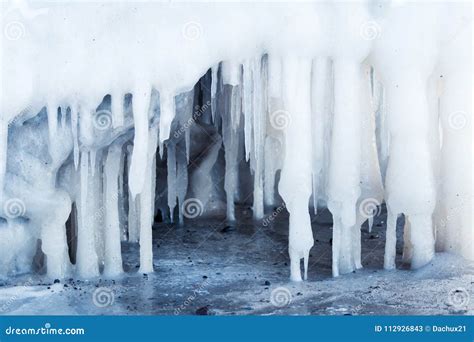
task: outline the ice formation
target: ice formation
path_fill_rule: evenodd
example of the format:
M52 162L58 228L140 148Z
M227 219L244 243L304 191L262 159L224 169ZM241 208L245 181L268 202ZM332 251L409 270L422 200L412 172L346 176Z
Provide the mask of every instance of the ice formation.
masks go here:
M383 202L387 205L388 215L384 268L395 268L396 218L405 215L403 259L416 269L428 263L437 251L451 251L473 260L472 197L472 15L470 3L407 3L402 1L263 3L101 2L2 2L0 61L0 277L34 271L33 261L44 255L42 267L53 278L74 274L87 279L101 275L115 277L123 273L121 247L124 241L140 243L140 273L153 272L152 227L156 213L177 224L224 213L229 221L237 220L235 203L251 204L256 225L280 203L289 213L289 251L292 281L306 278L310 251L313 246L311 215L326 206L333 215L333 276L362 268L361 227L368 220L369 229ZM244 198L242 188L251 186L253 196Z

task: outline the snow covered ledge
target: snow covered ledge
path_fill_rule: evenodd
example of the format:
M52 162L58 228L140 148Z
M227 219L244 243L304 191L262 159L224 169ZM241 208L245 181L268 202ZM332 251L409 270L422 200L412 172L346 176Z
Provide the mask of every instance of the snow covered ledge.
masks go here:
M219 213L215 198L224 202L228 221L236 220L234 202L239 200L241 165L250 170L253 186L253 217L259 221L281 196L289 213L289 250L292 280L301 281L301 258L306 276L310 248L314 246L309 213L327 205L333 216L333 276L362 267L360 229L367 219L370 225L378 206L385 200L388 210L385 269L395 268L396 219L405 214L404 259L417 269L432 260L435 250L452 251L474 260L472 214L472 15L470 4L435 4L377 1L350 3L315 2L295 3L142 3L36 2L14 1L2 4L0 60L1 69L0 146L0 277L29 271L38 246L44 255L48 276L60 278L72 273L88 279L103 274L114 278L122 273L121 241L140 242L140 272L153 272L152 225L157 210L172 221L177 207L179 221ZM188 164L196 150L207 153L190 173ZM214 188L219 169L226 178L219 198ZM206 136L195 131L197 125L206 130ZM73 231L78 236L73 244L68 236ZM165 204L159 190L166 187ZM223 148L225 164L218 162ZM163 162L166 176L158 174Z

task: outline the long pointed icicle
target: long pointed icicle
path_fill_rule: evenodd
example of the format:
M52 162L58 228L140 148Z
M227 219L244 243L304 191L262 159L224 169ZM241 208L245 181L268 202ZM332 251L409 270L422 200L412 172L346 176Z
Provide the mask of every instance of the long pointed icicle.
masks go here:
M149 132L148 123L148 118L150 102L150 88L145 88L143 89L138 89L134 92L132 101L133 105L133 113L135 128L134 145L130 169L129 176L129 184L131 195L133 197L142 192L144 186L146 167L148 152L148 136Z
M314 244L308 207L308 202L312 191L311 142L311 127L307 124L310 120L311 114L311 97L310 93L311 81L311 61L303 58L289 57L283 61L283 98L287 115L285 128L285 157L279 186L279 190L286 204L286 207L290 214L289 251L291 262L291 281L301 281L300 260L304 259L305 272L303 277L307 277L307 262L310 250Z
M253 105L252 101L253 95L253 85L252 64L252 60L246 60L243 64L243 91L242 98L244 118L245 147L245 154L247 162L250 158L250 154L252 150L252 146L253 144L252 140L253 110Z
M152 238L152 228L154 216L154 200L155 190L153 187L154 182L153 180L155 173L156 158L155 158L158 140L158 127L155 125L150 128L148 146L147 150L148 152L145 168L145 185L143 191L140 195L140 264L139 273L153 273L153 261Z
M334 217L333 234L333 276L335 277L342 273L352 272L355 268L353 257L352 231L356 228L356 203L360 193L360 123L359 92L360 67L358 61L334 60L334 93L335 97L333 129L331 147L328 186L328 194L329 198L328 207Z
M163 157L163 144L170 136L172 122L174 118L175 114L175 97L173 92L166 90L162 90L160 93L160 113L159 132L159 136L160 156Z
M322 172L324 167L325 153L325 139L327 135L329 107L330 103L329 96L330 86L329 88L330 64L329 58L325 57L320 57L313 60L312 71L312 129L313 153L312 157L313 167L312 171L313 185L313 205L314 213L317 214L318 199L320 195L320 191Z
M139 242L139 196L134 198L131 193L130 189L127 190L129 191L128 198L128 242ZM130 170L132 151L133 150L132 146L128 146L127 149L128 156L127 159L127 170Z
M250 164L253 166L254 176L253 212L254 219L262 219L264 215L264 187L263 183L264 159L264 149L266 130L265 123L266 125L266 114L264 105L266 102L263 80L266 79L265 69L261 56L255 58L252 64L253 88L253 126L253 153L251 159L253 156L253 163Z
M78 208L78 218L79 222L77 242L77 257L76 265L80 276L86 278L92 278L99 275L98 260L95 245L95 240L93 226L91 223L91 215L94 213L90 213L88 209L89 185L89 163L88 152L82 151L80 158L80 200Z
M105 191L105 206L106 210L105 227L105 251L104 274L111 277L117 276L123 272L121 250L121 236L119 218L118 184L122 150L121 145L114 145L110 146L105 164L104 173L106 178Z

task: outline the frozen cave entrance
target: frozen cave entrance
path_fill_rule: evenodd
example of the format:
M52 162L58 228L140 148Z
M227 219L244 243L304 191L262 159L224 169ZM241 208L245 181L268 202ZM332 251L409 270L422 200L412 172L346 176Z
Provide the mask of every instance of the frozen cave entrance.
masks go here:
M150 97L150 135L146 164L142 166L143 192L133 195L133 156L136 136L133 95L127 93L123 99L123 115L121 126L115 127L114 106L110 95L106 95L91 117L92 144L86 148L79 146L79 132L75 131L78 118L70 106L44 107L36 116L26 110L9 128L7 182L4 187L9 191L29 195L19 198L9 198L4 203L1 221L4 247L3 276L30 272L62 278L74 275L87 279L103 276L114 278L124 273L149 273L162 268L157 247L168 250L164 260L173 256L192 263L192 256L185 253L194 245L210 254L201 256L200 260L219 258L227 253L249 260L254 254L256 263L278 260L286 267L292 263L287 249L289 214L278 189L283 161L282 132L291 119L285 111L276 111L277 117L269 117L270 122L245 121L242 111L249 96L248 106L264 105L265 98L259 99L254 95L256 84L245 94L241 87L223 83L228 66L224 64L207 72L191 90L174 98L175 117L169 129L169 139L159 143L161 111L159 93L153 92ZM365 198L358 204L359 238L355 237L346 248L344 274L362 267L362 261L372 266L383 267L387 211L379 196ZM333 217L327 206L327 188L311 196L308 207L315 244L309 264L318 264L322 272L314 271L315 277L329 276L333 257ZM402 214L398 219L398 263L402 268L410 264L410 249L402 244L404 219ZM54 232L55 221L67 218L64 235L60 230ZM267 127L264 147L256 147L263 125ZM57 138L50 135L51 115L57 119ZM325 184L328 173L320 170L318 182ZM268 67L268 55L260 60L262 70ZM55 180L50 167L55 162L59 164ZM40 229L34 227L34 218L44 220ZM307 263L292 266L307 272ZM55 259L53 264L47 264L49 250ZM169 238L180 240L187 246L181 252L179 243ZM232 244L218 245L234 235ZM322 159L327 159L329 151L325 146ZM374 168L384 170L387 166L380 163ZM282 269L277 273L286 278ZM277 252L276 259L268 255ZM401 263L402 252L406 264ZM380 191L374 186L373 193Z

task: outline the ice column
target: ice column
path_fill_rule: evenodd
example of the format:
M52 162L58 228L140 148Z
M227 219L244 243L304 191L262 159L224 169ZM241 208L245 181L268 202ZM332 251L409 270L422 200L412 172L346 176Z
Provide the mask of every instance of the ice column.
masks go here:
M353 258L353 229L360 229L356 225L356 203L360 193L359 183L360 179L360 170L361 140L360 132L361 128L359 96L360 82L360 66L358 62L344 59L335 59L334 64L334 112L328 181L328 207L333 216L333 276L337 276L341 273L349 273L355 269L355 262Z
M329 114L330 106L331 86L330 80L331 72L331 64L329 58L325 57L319 57L313 60L312 67L312 96L311 100L312 110L312 116L311 120L312 130L312 142L313 150L312 161L313 207L315 214L317 213L318 199L320 196L320 189L322 186L323 171L327 157L327 143L329 136Z
M150 127L148 144L147 148L148 154L145 166L146 174L145 172L144 187L142 192L140 195L140 266L139 273L149 273L153 272L152 230L152 228L154 217L154 204L155 188L153 187L156 167L156 152L158 141L158 125L154 125Z
M311 226L308 204L312 189L312 166L311 157L312 153L311 134L311 126L307 124L311 121L311 60L297 57L286 57L283 61L282 83L283 87L283 102L288 116L285 127L285 157L279 185L279 191L285 202L290 215L289 222L289 253L291 261L291 281L301 281L300 261L304 258L304 278L307 279L307 269L309 252L314 243Z
M78 210L78 225L77 248L76 265L80 276L86 278L92 278L99 275L98 260L96 249L96 245L94 233L94 227L92 223L93 217L92 218L93 212L90 212L88 203L89 195L89 178L90 174L89 161L89 153L86 151L82 151L80 157L80 190Z
M142 88L135 91L133 95L133 112L135 132L134 141L134 145L130 169L129 176L129 186L132 197L134 197L142 191L144 186L148 152L148 116L150 104L150 88Z
M227 218L230 222L235 220L234 196L237 190L238 172L238 159L239 135L237 131L240 117L241 105L241 88L240 84L241 76L241 68L240 63L230 62L222 63L223 84L228 86L224 88L225 104L225 113L222 117L222 125L223 140L225 151L225 174L224 187L226 194L226 208Z
M384 266L389 269L395 267L396 221L399 214L403 213L410 224L410 240L413 246L412 268L418 268L429 262L434 255L434 238L432 226L432 215L435 204L435 187L430 150L428 142L429 114L426 90L427 86L426 79L417 69L403 71L399 70L385 83L390 132L391 132L390 153L386 177L386 199L388 212L385 257Z
M104 169L105 178L105 207L106 211L105 224L105 249L104 274L111 277L116 276L123 272L121 250L121 243L118 200L118 185L122 151L122 146L119 144L114 144L109 147Z

